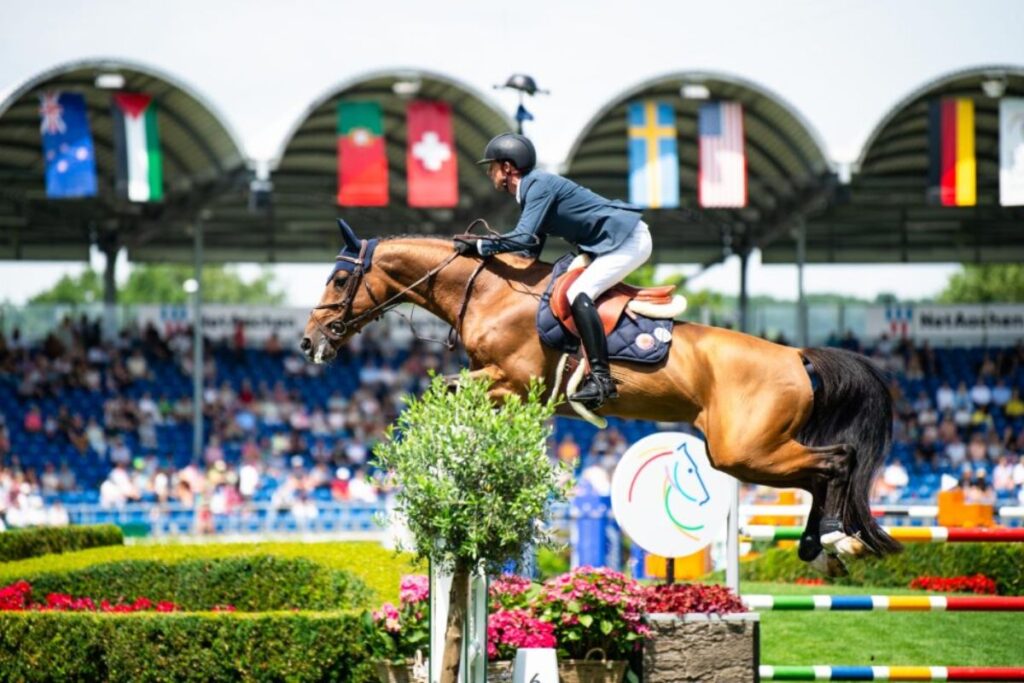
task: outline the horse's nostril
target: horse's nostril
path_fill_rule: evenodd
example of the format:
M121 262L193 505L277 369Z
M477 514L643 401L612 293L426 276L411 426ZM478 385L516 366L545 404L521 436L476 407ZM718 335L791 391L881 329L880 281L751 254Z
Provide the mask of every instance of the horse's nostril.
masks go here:
M304 336L300 342L300 349L303 351L309 351L312 346L312 340L308 337Z

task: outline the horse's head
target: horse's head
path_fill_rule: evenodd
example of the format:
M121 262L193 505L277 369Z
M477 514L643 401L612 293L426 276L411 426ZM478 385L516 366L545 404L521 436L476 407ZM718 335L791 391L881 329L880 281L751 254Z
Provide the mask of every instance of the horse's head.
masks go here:
M319 363L331 361L335 356L339 347L375 317L374 312L383 293L374 291L375 285L367 277L378 240L360 240L346 223L339 219L339 224L344 240L344 246L337 256L319 303L312 311L299 346L309 360Z

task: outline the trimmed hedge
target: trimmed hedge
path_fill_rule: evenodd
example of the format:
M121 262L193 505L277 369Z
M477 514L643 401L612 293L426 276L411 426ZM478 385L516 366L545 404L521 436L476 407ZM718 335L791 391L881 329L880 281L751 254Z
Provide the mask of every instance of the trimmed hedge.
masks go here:
M284 558L271 555L255 555L235 558L198 559L169 563L153 560L131 560L93 565L83 569L23 576L32 586L35 599L42 600L48 593L63 593L78 597L128 602L140 597L170 601L187 611L207 610L218 605L232 605L240 611L254 612L289 609L332 610L374 606L373 593L362 580L348 571L330 568L306 558Z
M826 580L832 583L843 585L891 586L907 588L913 579L921 575L948 577L981 573L995 580L1000 595L1024 595L1024 544L1000 543L971 543L945 544L915 543L906 545L903 553L882 558L866 558L847 562L849 576ZM741 565L741 577L746 580L791 582L798 578L819 578L820 575L799 559L795 549L769 548L762 556Z
M316 543L272 542L268 543L217 543L193 545L140 545L100 548L54 556L34 558L0 565L0 586L22 579L35 583L37 578L49 574L71 574L97 566L130 561L158 562L167 565L166 570L171 573L173 565L184 562L223 559L239 559L270 556L279 560L298 560L314 562L327 570L344 570L357 577L375 593L374 604L387 601L398 604L400 577L405 574L426 573L426 567L413 562L411 556L392 552L373 542L320 542ZM163 599L147 587L140 593L154 600ZM47 587L58 586L55 579Z
M0 667L4 680L37 681L338 681L346 683L370 683L376 680L362 620L356 613L236 614L154 614L106 615L87 613L6 613L0 616Z
M97 525L91 526L48 527L9 530L0 533L0 561L7 562L42 556L49 554L56 554L107 546L123 546L124 538L122 530L114 525Z

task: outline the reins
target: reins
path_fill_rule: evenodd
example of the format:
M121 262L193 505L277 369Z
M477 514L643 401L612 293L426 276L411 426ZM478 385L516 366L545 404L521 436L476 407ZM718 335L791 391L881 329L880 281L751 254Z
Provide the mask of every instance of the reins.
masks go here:
M358 333L358 326L365 321L377 320L400 304L404 296L421 284L429 280L460 256L458 252L453 253L412 283L382 302L377 301L364 276L366 269L365 258L368 242L361 239L359 254L355 257L338 254L335 261L344 261L354 264L351 273L347 279L342 297L339 301L315 306L312 310L344 310L339 319L332 322L325 327L318 320L314 319L317 329L332 342L338 342L352 327ZM462 329L470 298L471 291L476 279L487 263L482 258L467 280L462 299L456 318L445 341L417 335L411 316L398 312L407 321L414 336L418 340L441 344L451 351L456 347L456 342L462 335ZM531 248L539 243L539 238L533 235L534 243L529 244L503 238L483 219L475 219L467 228L467 237L477 224L482 224L490 234L472 237L488 240L503 240L525 249ZM356 293L360 284L362 284L374 306L353 318L349 318Z

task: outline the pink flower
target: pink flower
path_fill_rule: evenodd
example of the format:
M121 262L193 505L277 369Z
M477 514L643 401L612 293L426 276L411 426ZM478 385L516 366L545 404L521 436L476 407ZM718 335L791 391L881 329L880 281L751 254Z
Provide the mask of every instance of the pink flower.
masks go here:
M429 599L429 578L424 575L406 575L401 578L400 587L400 602L404 605L409 605L418 603Z
M518 648L556 648L555 628L553 624L541 621L526 610L518 609L514 610L500 610L491 614L488 619L488 659L511 659Z
M397 608L391 603L385 603L380 610L373 612L373 618L375 622L382 623L386 631L393 633L399 633L401 629L400 614Z

